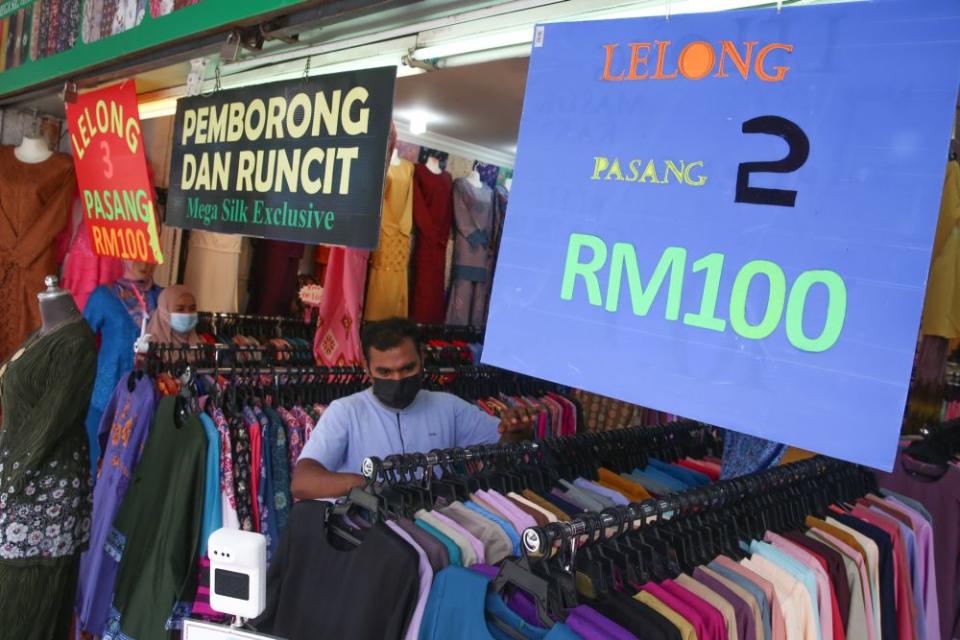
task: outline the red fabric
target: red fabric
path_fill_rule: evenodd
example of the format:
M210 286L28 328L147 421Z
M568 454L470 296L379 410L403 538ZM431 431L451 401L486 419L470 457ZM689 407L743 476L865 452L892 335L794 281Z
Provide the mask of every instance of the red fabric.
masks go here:
M414 171L414 192L413 215L416 237L412 258L411 318L420 323L429 324L442 324L445 319L445 272L446 252L453 222L452 179L449 173L434 174L425 165L417 164Z
M674 464L702 473L707 476L713 481L717 481L719 478L719 473L714 469L705 465L689 460L684 459L676 462Z
M251 472L250 479L252 499L252 509L254 525L254 530L260 533L260 511L258 502L262 448L261 435L261 430L259 422L247 424L249 430L251 445Z

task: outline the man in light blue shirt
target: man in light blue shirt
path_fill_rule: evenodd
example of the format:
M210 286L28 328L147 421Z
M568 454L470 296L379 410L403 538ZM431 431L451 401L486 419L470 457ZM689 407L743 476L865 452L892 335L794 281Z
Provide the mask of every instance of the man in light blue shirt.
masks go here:
M427 452L433 449L497 443L502 440L515 441L530 437L532 426L531 414L521 407L512 408L499 419L452 394L421 390L423 377L422 350L417 326L405 318L393 318L366 325L362 333L365 367L373 382L372 388L332 402L319 421L299 458L293 475L292 492L297 499L331 498L346 495L353 486L363 486L365 480L359 473L364 459L373 456L384 458L391 454Z

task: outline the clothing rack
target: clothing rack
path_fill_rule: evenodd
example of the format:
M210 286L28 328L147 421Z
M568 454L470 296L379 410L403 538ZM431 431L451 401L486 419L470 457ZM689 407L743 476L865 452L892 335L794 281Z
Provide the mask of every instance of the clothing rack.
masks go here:
M576 540L588 535L592 541L609 540L629 531L643 528L659 522L664 522L717 510L725 505L734 503L748 496L754 496L772 488L783 489L839 470L856 471L866 478L870 475L857 465L822 456L817 457L765 470L749 475L717 482L659 499L615 507L598 514L592 514L569 521L552 523L545 526L525 529L522 538L524 551L530 556L543 557L553 553L557 542Z
M463 448L438 449L425 453L395 454L383 459L374 456L365 458L360 472L370 481L374 481L390 471L408 472L413 471L422 471L439 464L448 464L471 461L490 461L494 459L532 454L541 449L542 443L532 441L519 443L506 443L495 445L479 445Z

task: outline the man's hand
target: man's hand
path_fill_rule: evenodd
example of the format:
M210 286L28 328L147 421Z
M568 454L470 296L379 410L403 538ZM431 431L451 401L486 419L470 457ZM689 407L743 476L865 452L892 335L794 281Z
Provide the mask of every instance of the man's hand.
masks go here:
M498 429L501 436L501 442L518 442L531 439L533 436L533 427L534 417L531 411L525 407L521 406L517 406L507 410L502 414L501 419Z
M361 475L350 473L338 473L327 470L322 464L310 459L302 458L298 462L294 470L291 489L293 497L299 500L326 498L337 498L347 495L352 487L363 487L367 480Z

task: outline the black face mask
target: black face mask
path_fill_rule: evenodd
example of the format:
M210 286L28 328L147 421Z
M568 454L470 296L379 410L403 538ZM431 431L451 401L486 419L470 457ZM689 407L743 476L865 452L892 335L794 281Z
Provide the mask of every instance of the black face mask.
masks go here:
M398 380L373 377L373 393L380 402L393 409L402 410L412 404L422 387L422 374L418 373Z

